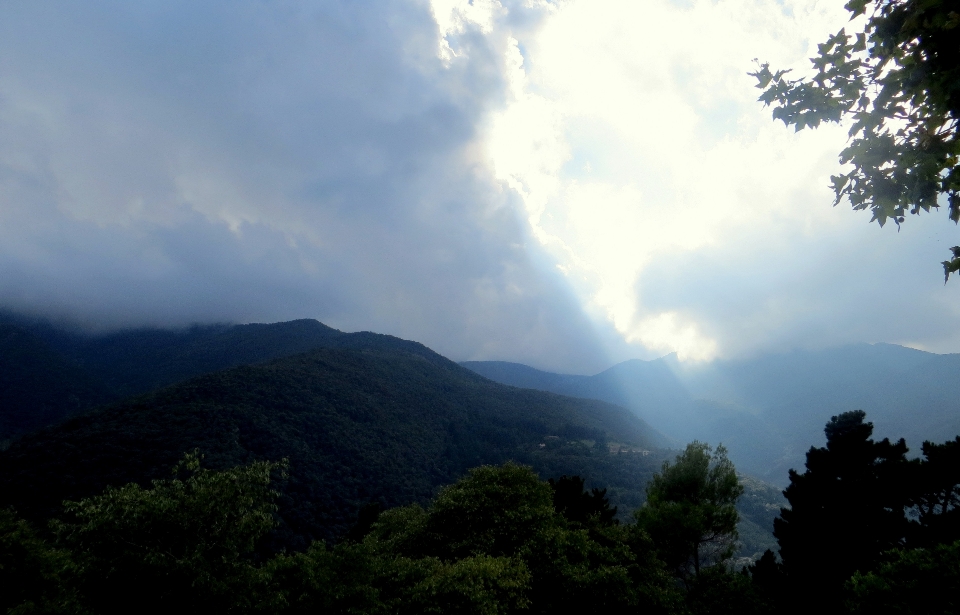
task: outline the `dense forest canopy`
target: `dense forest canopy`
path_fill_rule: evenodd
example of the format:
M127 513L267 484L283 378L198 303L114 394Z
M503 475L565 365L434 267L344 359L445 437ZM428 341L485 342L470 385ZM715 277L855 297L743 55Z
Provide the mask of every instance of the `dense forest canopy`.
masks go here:
M960 550L956 503L960 490L960 439L940 445L925 442L923 458L907 460L904 443L874 442L862 411L837 416L827 425L828 447L809 449L806 472L791 474L790 505L776 525L782 562L769 551L753 565L739 569L730 558L737 514L733 504L743 490L723 452L693 442L672 462L666 461L647 487L647 502L635 512L636 522L619 523L601 489L586 490L580 476L543 481L530 468L513 463L476 467L455 483L444 487L426 506L410 505L374 513L335 545L318 541L297 552L271 548L268 538L284 506L274 486L286 476L290 462L258 462L223 470L206 470L198 453L189 453L175 466L173 478L117 487L66 505L45 531L18 518L13 510L0 512L0 608L9 613L114 613L137 603L139 612L272 613L500 613L605 612L620 609L669 614L802 612L952 612L960 584ZM939 501L932 510L915 503Z

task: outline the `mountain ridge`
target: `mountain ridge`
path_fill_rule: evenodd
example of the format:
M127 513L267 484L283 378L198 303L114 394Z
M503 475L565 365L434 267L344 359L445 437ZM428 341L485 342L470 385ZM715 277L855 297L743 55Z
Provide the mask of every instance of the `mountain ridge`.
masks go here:
M193 326L180 329L130 329L95 336L59 328L44 322L7 315L0 317L0 375L26 374L11 380L0 392L0 442L106 403L112 403L201 375L237 366L273 360L324 347L381 348L401 348L435 362L450 361L420 343L371 332L345 333L312 319L263 324ZM24 355L37 358L24 366Z
M890 344L856 344L832 349L774 354L757 358L696 365L685 364L668 355L651 361L635 360L623 362L591 376L560 375L504 362L465 362L461 364L492 379L585 398L600 399L631 409L664 434L680 442L698 439L716 444L723 441L740 470L785 486L788 468L802 468L804 454L810 445L823 443L822 427L831 416L854 409L864 409L880 437L905 438L914 451L925 440L943 441L960 433L960 384L954 376L960 369L960 354L941 355Z

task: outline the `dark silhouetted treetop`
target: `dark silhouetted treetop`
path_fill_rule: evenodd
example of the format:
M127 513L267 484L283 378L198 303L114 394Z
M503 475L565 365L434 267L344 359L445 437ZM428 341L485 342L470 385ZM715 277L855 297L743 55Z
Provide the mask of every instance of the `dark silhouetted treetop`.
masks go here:
M496 556L510 556L519 554L523 547L553 518L552 494L549 486L527 467L509 463L499 467L487 466L472 469L467 478L442 489L431 505L429 519L424 527L426 544L434 544L435 554L446 557L460 557L480 553Z
M872 219L882 225L888 220L903 224L907 212L914 214L939 207L942 196L948 204L949 218L956 223L960 218L960 144L957 133L960 107L960 11L955 0L850 0L845 6L854 18L864 18L863 31L850 35L843 28L818 47L818 55L810 60L816 72L810 79L787 79L788 70L773 70L764 62L754 74L762 91L760 101L773 106L773 117L798 130L825 122L850 121L850 142L840 154L840 162L852 168L831 178L837 204L846 197L856 210L871 209ZM946 278L960 269L960 246L952 247L952 257L943 263Z
M910 516L916 523L911 525L909 537L910 546L926 547L938 544L948 544L960 539L960 435L953 440L938 444L927 441L922 444L923 457L912 461L907 490L909 494L907 502Z
M569 521L580 524L597 523L603 525L609 525L619 523L615 518L617 511L616 507L611 508L606 496L607 489L594 488L588 491L584 487L584 479L578 476L569 477L565 475L556 480L551 478L548 482L554 490L553 497L554 509Z
M775 520L775 531L786 571L796 586L804 588L801 598L839 603L844 582L857 570L865 571L874 568L882 553L903 546L907 531L904 505L906 501L905 480L908 464L905 456L908 449L903 439L893 444L887 439L877 442L871 439L874 425L865 421L865 412L857 410L832 417L825 429L827 444L824 448L811 448L807 454L806 471L802 474L790 470L790 484L784 493L791 506L782 510L780 519Z
M776 555L768 548L756 562L747 567L746 571L750 576L754 592L761 607L760 612L765 613L781 613L790 612L789 606L783 603L788 594L786 580L783 568L782 562L778 561Z

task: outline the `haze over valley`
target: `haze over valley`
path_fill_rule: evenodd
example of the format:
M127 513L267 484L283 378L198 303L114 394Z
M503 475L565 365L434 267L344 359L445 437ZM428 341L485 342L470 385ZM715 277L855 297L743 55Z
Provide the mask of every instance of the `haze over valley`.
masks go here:
M789 468L801 468L810 445L823 445L823 425L832 416L855 408L866 411L879 437L904 438L915 447L925 440L941 441L960 431L960 384L952 376L960 370L960 354L939 355L888 344L861 344L826 350L765 355L751 360L719 361L702 364L683 364L673 354L653 361L626 361L593 376L570 376L539 371L520 364L500 362L463 362L464 366L495 381L511 385L606 401L631 409L678 444L696 439L727 446L739 469L785 487Z

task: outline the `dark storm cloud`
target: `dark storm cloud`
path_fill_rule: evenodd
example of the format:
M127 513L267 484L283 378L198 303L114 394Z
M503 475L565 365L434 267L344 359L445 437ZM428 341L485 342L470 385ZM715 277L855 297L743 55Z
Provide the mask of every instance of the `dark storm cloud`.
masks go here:
M512 196L493 180L475 136L486 112L500 104L503 90L501 40L465 29L456 39L459 56L447 65L437 57L438 31L427 5L389 2L116 2L74 3L4 3L0 15L0 303L7 308L78 320L92 326L175 325L201 321L268 321L312 316L344 329L372 329L419 340L456 359L506 357L570 371L603 367L607 360L595 333L558 273L533 248Z

